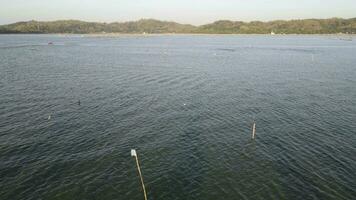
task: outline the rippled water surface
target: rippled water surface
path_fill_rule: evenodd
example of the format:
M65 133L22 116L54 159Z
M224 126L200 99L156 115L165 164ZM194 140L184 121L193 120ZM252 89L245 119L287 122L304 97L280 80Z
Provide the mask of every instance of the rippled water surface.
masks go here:
M350 41L341 40L336 36L166 36L153 36L91 37L44 35L0 35L0 199L8 200L27 199L54 199L141 200L143 197L134 159L130 156L130 148L137 149L148 193L149 200L178 200L293 199L356 199L356 40ZM251 127L256 121L256 140L251 140Z

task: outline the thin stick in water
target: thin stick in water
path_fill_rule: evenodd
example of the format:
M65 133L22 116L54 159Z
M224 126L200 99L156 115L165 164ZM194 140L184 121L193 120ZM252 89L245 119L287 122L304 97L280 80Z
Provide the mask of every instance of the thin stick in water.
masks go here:
M255 139L256 125L255 121L253 124L252 131L252 139Z
M131 156L134 157L135 157L137 168L140 178L141 182L144 195L144 199L147 200L147 196L145 187L141 171L139 163L137 154L135 149L132 149L131 152Z

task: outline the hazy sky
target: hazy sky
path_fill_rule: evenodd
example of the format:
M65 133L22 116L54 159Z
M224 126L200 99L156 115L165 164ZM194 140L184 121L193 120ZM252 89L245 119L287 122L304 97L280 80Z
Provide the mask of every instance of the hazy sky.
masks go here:
M219 19L240 20L245 21L260 20L265 21L277 19L323 18L336 17L340 17L347 18L356 17L356 0L0 0L0 24L12 23L17 21L40 20L75 19L90 21L94 21L105 22L137 20L143 18L153 18L163 20L169 20L184 23L189 23L198 25L215 21Z

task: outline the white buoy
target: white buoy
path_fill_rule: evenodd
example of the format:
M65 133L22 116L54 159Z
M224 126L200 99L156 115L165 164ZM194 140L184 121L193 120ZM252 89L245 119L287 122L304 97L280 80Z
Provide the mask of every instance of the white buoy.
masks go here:
M255 139L256 123L254 121L252 129L252 139Z
M133 149L131 151L131 155L132 157L136 157L137 156L136 151L137 150Z
M140 178L141 182L144 195L144 199L147 200L147 196L145 187L141 171L138 159L138 156L135 149L131 149L131 156L134 157L135 157L137 168Z
M51 119L51 115L49 115L48 118L49 121Z

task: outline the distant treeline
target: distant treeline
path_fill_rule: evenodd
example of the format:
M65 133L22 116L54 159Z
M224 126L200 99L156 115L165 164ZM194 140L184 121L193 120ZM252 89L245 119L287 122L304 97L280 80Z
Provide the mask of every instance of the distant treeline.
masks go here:
M195 26L187 24L181 24L173 22L162 21L151 19L144 19L137 21L118 23L105 23L87 22L75 20L64 20L48 22L33 21L23 22L19 22L12 24L0 26L0 33L68 33L77 34L100 33L195 33L218 34L268 34L272 32L279 34L317 34L356 33L356 18L347 19L335 18L328 19L314 19L292 20L287 21L281 20L266 22L257 21L247 22L222 20L209 24L199 26Z

